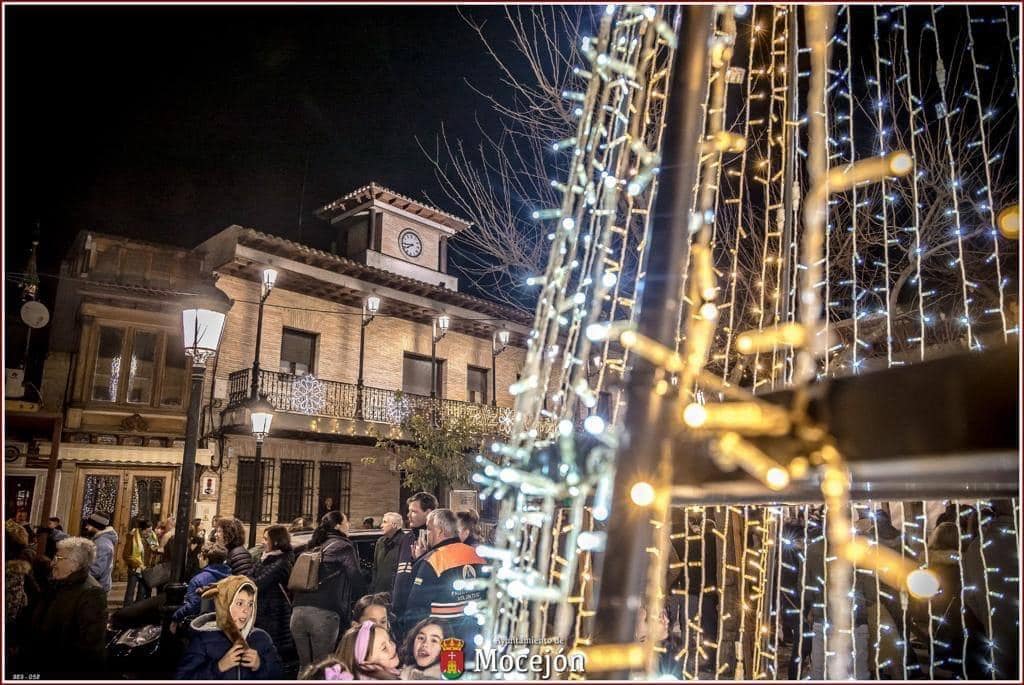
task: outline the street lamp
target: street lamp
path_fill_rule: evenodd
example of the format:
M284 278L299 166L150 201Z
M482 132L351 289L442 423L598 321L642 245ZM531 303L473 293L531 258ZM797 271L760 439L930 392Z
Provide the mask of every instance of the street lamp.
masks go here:
M492 407L496 407L496 358L507 348L510 337L510 332L503 329L495 332L492 341L491 387L491 401Z
M378 312L380 307L380 297L373 295L367 297L364 301L360 334L359 360L357 386L357 396L356 417L359 421L363 419L363 400L364 374L365 334L366 328Z
M441 315L433 320L433 326L431 356L432 369L431 370L431 382L430 395L431 399L436 399L437 376L436 365L436 344L445 336L450 325L450 317L446 315Z
M271 268L265 268L262 273L261 294L258 309L258 316L254 357L251 375L251 383L250 400L257 401L260 385L260 355L264 305L275 284L278 275L277 271Z
M249 406L252 434L255 440L254 477L254 495L251 507L251 520L248 541L249 548L256 546L256 531L260 519L263 490L261 457L264 439L268 436L274 416L274 407L267 399L265 394L254 400L250 400Z
M180 592L179 604L183 598L185 587L182 583L187 556L195 474L195 461L199 436L200 403L203 389L206 365L211 358L216 355L224 325L226 312L230 309L232 302L223 292L211 285L203 284L199 293L191 297L183 306L182 317L185 354L191 358L190 390L184 449L178 495L173 556L174 563L171 572L171 584L168 588L168 604Z

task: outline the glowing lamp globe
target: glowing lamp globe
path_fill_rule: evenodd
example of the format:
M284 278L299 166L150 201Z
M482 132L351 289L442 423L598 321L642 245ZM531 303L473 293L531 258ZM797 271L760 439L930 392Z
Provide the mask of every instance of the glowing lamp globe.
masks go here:
M201 287L201 292L190 297L184 304L182 312L183 342L186 354L192 358L194 366L205 366L206 361L217 352L225 320L225 316L231 305L231 300L221 291L211 285Z
M265 397L261 397L249 404L250 418L253 436L260 442L269 434L274 416L274 407Z

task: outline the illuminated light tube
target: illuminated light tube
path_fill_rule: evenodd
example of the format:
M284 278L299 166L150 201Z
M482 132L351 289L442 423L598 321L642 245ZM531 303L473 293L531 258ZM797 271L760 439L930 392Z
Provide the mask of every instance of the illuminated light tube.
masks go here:
M707 139L702 146L702 152L706 153L711 152L726 152L739 153L746 149L747 140L741 135L733 132L725 131L719 131Z
M684 422L692 428L700 428L710 430L727 430L746 435L764 435L779 436L788 433L791 425L789 417L785 409L773 405L757 402L727 402L702 405L694 403L687 406L683 413Z
M650 338L631 330L626 330L620 334L619 341L625 348L639 355L652 364L671 372L681 371L683 367L683 360L678 353Z
M806 344L807 336L804 328L800 323L791 322L782 325L760 330L753 330L742 333L737 337L736 347L739 352L746 355L771 351L780 346L791 346L795 348L801 348Z
M789 483L789 474L787 470L753 444L743 439L738 433L728 432L718 440L715 451L717 460L722 468L727 469L738 467L759 480L770 489L777 491L784 489Z
M1020 233L1019 212L1019 205L1015 204L1001 210L997 218L997 223L999 231L1005 238L1018 241Z
M856 538L851 540L842 547L843 557L860 568L873 570L881 582L892 587L900 588L919 598L931 597L938 593L940 586L938 579L932 572L919 568L909 559L882 545L869 545L864 539Z
M591 647L585 647L573 653L583 653L588 672L603 672L615 670L630 670L642 668L647 660L643 645L636 643L628 644L609 644Z

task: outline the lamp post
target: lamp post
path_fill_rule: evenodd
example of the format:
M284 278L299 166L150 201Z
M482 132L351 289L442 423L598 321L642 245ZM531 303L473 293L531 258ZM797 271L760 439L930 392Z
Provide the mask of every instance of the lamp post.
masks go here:
M378 312L380 305L380 298L372 295L367 297L364 302L360 333L359 360L357 384L357 394L356 417L359 421L363 419L364 358L365 350L365 336L366 328Z
M191 521L195 475L195 461L199 436L200 405L207 363L217 352L225 321L225 314L230 309L231 301L223 292L210 285L202 285L200 293L189 298L183 306L182 319L185 354L191 358L190 389L185 439L176 511L176 522L172 553L173 562L170 581L165 589L166 599L164 610L164 638L168 636L167 630L172 612L183 603L186 587L183 582L189 543L189 526ZM170 639L161 639L162 654L166 657L173 653Z
M438 342L445 336L450 325L450 318L446 315L440 315L433 322L431 354L431 386L430 390L431 406L431 424L437 427L439 418L437 408L437 371L436 348Z
M254 494L251 509L248 545L251 549L256 543L256 533L260 518L263 491L261 458L263 442L269 433L274 415L274 408L264 394L254 401L250 401L249 405L252 434L255 440L254 477Z
M207 286L204 293L196 296L186 304L182 314L185 354L191 358L191 381L185 440L177 506L174 548L174 565L171 581L177 583L183 580L188 544L188 530L191 519L191 513L195 475L195 460L199 435L200 405L207 362L216 355L227 312L231 303L227 296L212 286Z
M450 325L450 318L446 315L442 315L434 319L433 325L431 355L431 382L430 395L431 399L436 399L437 376L436 363L436 344L445 336Z
M510 331L502 330L496 331L492 339L492 344L491 385L491 406L496 408L496 358L507 348L510 337Z
M278 272L271 268L265 268L262 273L261 294L258 309L258 316L254 357L251 375L251 385L250 400L254 402L258 399L260 384L260 356L264 305L275 284Z

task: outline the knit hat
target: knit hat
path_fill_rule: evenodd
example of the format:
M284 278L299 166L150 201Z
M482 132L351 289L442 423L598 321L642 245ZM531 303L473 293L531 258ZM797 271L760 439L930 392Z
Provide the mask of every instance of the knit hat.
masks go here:
M28 532L23 526L12 519L7 519L5 523L5 531L7 535L13 538L15 542L24 547L28 545Z
M88 517L87 522L88 523L100 529L106 528L110 524L109 519L98 512L95 512Z
M256 615L256 596L257 590L255 584L246 576L232 575L224 578L206 589L201 596L205 598L213 597L214 599L217 626L224 632L232 644L241 643L247 647L246 638L252 629ZM253 609L245 625L240 630L230 616L230 607L236 596L241 590L246 590L253 595Z

